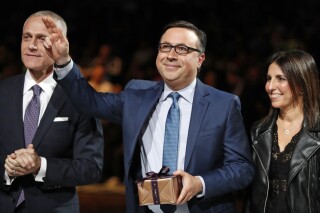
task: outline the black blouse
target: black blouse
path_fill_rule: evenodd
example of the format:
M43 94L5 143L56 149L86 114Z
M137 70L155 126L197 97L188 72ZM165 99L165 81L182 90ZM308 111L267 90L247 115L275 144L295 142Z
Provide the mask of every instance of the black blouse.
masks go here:
M290 213L287 201L287 188L288 182L287 182L289 174L290 167L290 163L294 149L296 145L297 141L297 137L299 133L293 136L291 140L287 145L281 153L278 144L278 137L277 126L275 125L273 141L272 142L272 153L269 175L269 196L268 196L266 212L269 213Z

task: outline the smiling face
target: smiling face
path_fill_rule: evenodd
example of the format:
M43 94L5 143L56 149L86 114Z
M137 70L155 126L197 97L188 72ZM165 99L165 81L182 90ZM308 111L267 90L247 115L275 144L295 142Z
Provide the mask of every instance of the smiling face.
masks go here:
M268 69L267 77L267 81L265 87L265 89L268 94L271 101L271 103L274 108L278 108L282 110L290 110L294 105L293 96L286 77L283 72L280 68L276 63L271 63Z
M22 39L21 44L21 55L22 61L26 68L28 68L33 75L40 75L40 73L45 74L48 70L52 71L52 66L54 62L49 56L46 51L43 45L45 38L49 35L47 29L42 21L41 16L33 16L28 19L25 23L23 29Z
M171 52L158 52L156 63L157 68L160 74L165 82L172 90L176 91L184 88L190 84L197 76L198 69L200 69L202 63L205 59L205 54L194 51L182 55L178 55L172 47ZM160 43L166 43L174 46L179 44L180 45L184 45L192 48L199 49L198 46L199 40L196 34L191 30L183 28L169 28L161 37Z

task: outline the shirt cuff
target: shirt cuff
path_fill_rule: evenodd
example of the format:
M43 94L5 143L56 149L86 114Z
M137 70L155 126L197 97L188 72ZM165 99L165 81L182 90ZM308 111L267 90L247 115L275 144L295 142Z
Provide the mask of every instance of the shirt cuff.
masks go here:
M73 66L73 62L71 59L71 62L66 66L62 68L54 67L55 72L57 76L57 79L60 80L64 78L71 70Z
M35 181L40 182L44 182L43 178L45 177L47 166L47 162L46 158L42 157L40 157L41 159L41 165L38 173L35 177Z
M203 187L202 193L197 195L197 196L195 197L200 198L205 196L205 183L202 177L200 176L195 176L199 178L202 184L202 189Z
M15 177L10 178L6 171L5 170L4 177L5 181L5 185L11 185L15 178Z

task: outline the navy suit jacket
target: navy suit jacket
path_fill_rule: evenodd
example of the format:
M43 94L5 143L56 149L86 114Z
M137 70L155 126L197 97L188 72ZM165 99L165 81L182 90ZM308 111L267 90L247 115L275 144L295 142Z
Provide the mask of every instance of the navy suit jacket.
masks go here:
M51 212L79 212L79 203L75 186L98 182L101 178L103 158L103 133L100 121L82 114L71 104L62 88L58 84L54 91L32 142L37 153L47 159L47 171L43 182L36 182L32 174L16 178L11 185L5 185L3 180L0 183L0 212L12 213L14 211L18 197L22 188L24 189L25 197L25 202L28 212L38 213ZM4 167L6 156L18 149L24 148L23 111L22 105L23 101L24 74L22 74L0 81L0 165L0 175L4 177ZM53 122L56 117L68 117L69 121Z
M235 212L232 196L232 192L243 188L251 183L254 173L248 140L240 111L240 101L237 97L204 84L197 78L185 156L185 166L184 170L194 176L199 175L204 179L206 189L204 198L194 198L187 203L191 212ZM129 82L123 92L119 94L105 93L96 93L80 74L78 67L75 65L65 78L57 81L64 89L72 101L80 110L90 114L122 125L124 149L124 160L127 212L144 212L144 208L138 206L138 200L135 182L141 176L140 149L140 142L146 126L156 106L163 91L164 81L157 82L140 80L133 80Z

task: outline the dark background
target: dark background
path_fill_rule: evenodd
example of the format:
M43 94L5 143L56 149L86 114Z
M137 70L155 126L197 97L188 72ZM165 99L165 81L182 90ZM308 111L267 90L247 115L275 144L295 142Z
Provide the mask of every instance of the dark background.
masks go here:
M100 45L107 42L113 45L118 52L127 62L142 42L155 49L163 26L172 20L184 19L192 22L207 33L208 39L207 52L215 61L223 57L232 62L240 53L252 57L259 63L273 51L289 47L297 47L304 48L317 58L319 54L318 47L320 36L319 28L320 18L319 7L320 1L312 0L271 0L267 1L259 0L228 0L222 1L210 0L165 0L161 1L145 0L78 0L51 0L47 1L25 0L13 0L5 3L9 6L1 5L0 14L0 45L6 45L12 51L19 53L21 32L24 21L33 12L46 9L56 12L66 19L69 29L68 35L73 56L80 63L86 63L79 61L86 57L94 57Z
M215 87L238 95L242 103L242 111L246 127L248 132L252 122L267 114L269 103L264 91L264 87L266 72L265 62L268 56L275 51L296 48L305 50L313 55L316 61L320 63L319 41L320 37L320 1L304 0L270 0L266 1L260 0L165 0L161 1L149 0L106 0L102 1L86 0L51 0L47 1L25 0L13 0L4 4L8 6L1 5L0 14L0 80L24 71L20 58L20 45L23 23L30 14L39 10L51 10L62 16L68 24L68 36L71 54L75 62L83 68L84 73L90 81L93 66L100 65L104 67L104 78L113 85L117 86L114 92L119 92L126 82L132 78L151 79L158 79L155 61L157 46L163 26L172 21L183 19L191 22L207 33L208 40L206 54L206 59L198 78ZM121 153L121 134L118 127L105 122L107 149ZM109 69L115 58L122 63L120 72L114 73ZM115 174L121 177L121 170L112 168L109 164L107 177ZM101 47L107 47L109 52L106 56L102 56ZM212 74L213 81L207 80L207 74Z

